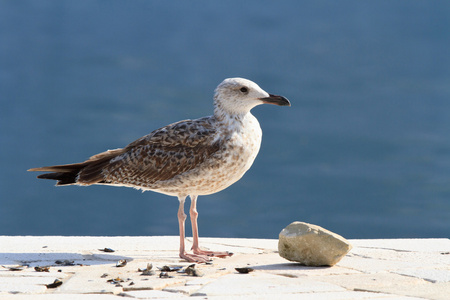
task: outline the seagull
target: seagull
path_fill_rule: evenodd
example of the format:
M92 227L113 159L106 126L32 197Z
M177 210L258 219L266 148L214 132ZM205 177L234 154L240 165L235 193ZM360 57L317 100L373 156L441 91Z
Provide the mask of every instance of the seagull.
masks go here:
M289 100L284 97L267 93L252 81L241 78L228 78L217 86L214 96L214 114L203 118L179 121L156 130L122 148L106 151L93 156L84 162L28 169L28 171L50 172L38 176L36 178L57 180L56 186L74 185L87 186L93 184L131 187L145 191L147 190L178 197L179 202L178 219L180 238L179 257L190 262L201 263L210 261L211 257L226 257L234 254L229 252L217 252L204 250L199 247L197 200L198 196L216 193L228 187L239 180L252 165L260 149L262 133L258 120L249 112L254 107L261 104L272 104L280 106L290 106ZM193 239L192 253L188 253L185 248L185 221L187 217L184 211L184 206L187 196L191 198L190 215Z

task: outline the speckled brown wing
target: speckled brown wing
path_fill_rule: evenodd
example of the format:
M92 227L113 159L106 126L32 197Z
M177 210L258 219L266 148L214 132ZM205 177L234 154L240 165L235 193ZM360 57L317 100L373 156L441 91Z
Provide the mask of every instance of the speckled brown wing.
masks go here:
M96 183L111 184L120 184L147 187L161 181L169 180L175 176L194 169L220 149L221 145L219 141L214 141L216 130L213 125L214 120L210 117L194 120L187 120L178 122L156 130L150 134L139 139L125 147L120 155L99 164L88 165L80 171L78 182L89 184Z

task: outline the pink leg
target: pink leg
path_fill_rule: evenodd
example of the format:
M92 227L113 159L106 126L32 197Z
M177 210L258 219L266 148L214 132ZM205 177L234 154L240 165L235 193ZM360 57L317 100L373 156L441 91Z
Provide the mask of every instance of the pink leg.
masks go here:
M191 200L190 213L191 223L192 227L193 241L192 251L193 249L194 254L210 256L218 257L222 257L232 256L233 254L234 253L226 252L218 252L208 251L200 249L199 244L198 237L199 239L198 230L198 225L197 221L198 217L198 213L196 207L197 199L198 195L190 195Z
M178 197L180 203L177 216L178 216L179 229L180 235L180 250L179 254L180 258L184 259L190 262L194 262L198 263L207 262L210 260L207 256L195 254L190 254L186 253L185 248L185 225L186 215L184 212L184 205L186 197L187 196L181 197L182 196Z

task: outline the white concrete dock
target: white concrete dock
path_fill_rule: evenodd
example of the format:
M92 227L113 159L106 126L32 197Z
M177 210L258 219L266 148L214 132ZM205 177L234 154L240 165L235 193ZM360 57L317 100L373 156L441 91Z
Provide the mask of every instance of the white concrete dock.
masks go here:
M52 299L119 299L125 297L140 299L182 299L190 297L197 299L426 299L450 299L450 239L404 239L350 240L354 248L335 267L307 267L287 261L277 254L277 240L255 239L201 238L201 247L217 250L227 250L235 253L232 257L223 259L215 258L210 265L201 264L195 266L204 276L198 277L176 272L167 272L168 278L160 278L159 268L166 266L186 266L191 265L177 257L178 237L172 236L142 237L74 237L52 236L0 236L0 299L25 299L29 300ZM138 269L145 269L150 262L157 274L144 276ZM235 267L250 267L255 270L247 274L240 274L235 271ZM48 289L47 284L54 283L57 278L63 283L57 287ZM48 272L37 272L35 266L49 267ZM122 267L116 267L118 260L126 260L127 264ZM116 252L105 252L98 249L111 248Z

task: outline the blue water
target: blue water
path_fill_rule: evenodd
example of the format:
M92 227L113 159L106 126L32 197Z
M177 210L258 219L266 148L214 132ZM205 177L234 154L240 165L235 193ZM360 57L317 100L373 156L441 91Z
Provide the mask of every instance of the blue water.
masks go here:
M264 134L261 150L252 168L238 183L219 193L198 198L200 236L276 238L281 229L296 220L317 224L349 238L449 237L450 227L450 1L101 1L0 1L0 235L178 235L176 198L150 192L142 193L132 189L100 186L86 187L54 187L52 182L34 179L37 174L26 172L27 168L82 161L98 152L123 146L161 126L183 119L211 115L213 90L224 78L239 76L253 80L270 93L284 95L292 101L292 107L261 106L252 110L261 123Z

